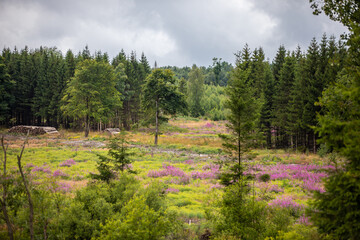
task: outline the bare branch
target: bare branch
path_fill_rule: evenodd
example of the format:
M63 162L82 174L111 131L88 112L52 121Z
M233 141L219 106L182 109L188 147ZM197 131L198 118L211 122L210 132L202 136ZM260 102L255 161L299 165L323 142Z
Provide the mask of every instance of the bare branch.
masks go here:
M27 197L28 199L30 215L29 216L30 239L33 240L34 238L34 228L33 230L34 214L33 203L30 190L29 189L28 183L22 169L21 163L21 159L27 142L28 141L29 131L28 132L22 148L20 155L17 156L18 162L17 161L19 169L24 185L26 192Z
M2 134L1 140L1 144L3 152L3 155L1 155L1 160L3 163L3 174L2 178L3 178L2 184L3 190L2 194L2 198L0 198L0 204L4 219L6 223L9 237L10 240L12 240L14 239L13 234L13 230L12 223L11 223L7 208L7 192L8 194L6 178L7 172L6 168L7 164L7 153L8 143L5 147L4 138L4 137ZM4 158L3 156L4 154Z

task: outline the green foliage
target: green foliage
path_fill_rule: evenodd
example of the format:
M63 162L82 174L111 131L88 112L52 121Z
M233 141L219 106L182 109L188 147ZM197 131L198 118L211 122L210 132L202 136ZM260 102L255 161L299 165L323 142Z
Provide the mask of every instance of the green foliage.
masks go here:
M333 0L327 0L323 1L315 0L308 0L311 4L311 8L315 9L314 10L314 14L319 15L323 10L328 17L333 20L341 22L344 25L348 27L352 25L354 23L359 23L360 21L359 8L360 10L360 4L358 1L354 0L345 1L345 2Z
M325 183L325 188L326 192L322 193L315 193L315 200L312 205L314 209L312 219L315 225L318 226L320 232L330 235L332 239L357 239L360 235L360 228L359 224L360 218L360 176L359 171L353 170L345 172L341 172L331 176Z
M317 154L321 157L323 158L324 157L329 153L332 151L327 146L326 144L321 144L318 150Z
M101 233L98 239L132 239L136 240L159 239L163 239L165 235L169 233L171 229L172 224L167 217L165 212L160 212L153 209L147 205L144 197L140 196L136 196L126 204L119 215L109 220L103 225L101 229Z
M360 151L359 147L360 141L360 119L359 121L360 113L359 108L360 104L358 100L359 98L359 88L351 75L343 74L339 76L336 82L328 87L324 92L319 104L325 108L325 113L322 115L318 114L319 126L317 130L322 138L322 142L326 143L328 147L333 148L334 150L339 152L350 160L353 167L360 166Z
M99 160L97 164L97 168L100 174L91 174L92 178L101 180L109 183L110 180L116 177L118 171L124 172L126 170L131 173L136 173L130 169L130 165L132 161L129 156L134 155L130 153L127 145L130 143L126 140L127 136L125 132L121 132L120 134L110 140L110 142L107 147L109 148L108 155L110 156L108 157L98 154Z
M108 63L98 62L94 60L85 60L78 65L76 69L74 78L69 82L63 98L63 105L61 108L65 115L77 119L85 119L85 137L87 137L89 132L91 119L98 121L106 122L109 116L113 114L112 110L114 106L118 106L121 104L119 92L116 89L115 74L113 68Z
M71 201L69 206L61 213L58 219L58 232L57 234L66 239L89 239L100 235L99 234L101 229L100 224L105 224L106 221L115 215L119 213L126 204L134 195L139 188L139 183L132 177L124 173L120 175L118 181L111 182L110 184L106 184L98 182L89 184L88 186L76 192L75 198Z
M225 191L222 202L221 211L222 218L220 218L216 224L216 232L220 234L225 234L231 236L235 236L242 239L260 239L266 228L266 205L253 199L248 195L250 188L248 187L246 182L241 179L238 182L228 187Z
M225 120L225 115L226 109L225 111L224 104L226 100L225 89L225 88L220 86L206 85L204 87L204 95L202 99L201 105L203 106L205 114L205 116L214 121L223 120Z
M274 113L273 126L275 126L277 130L283 137L282 139L278 139L277 144L279 146L287 146L288 139L284 135L289 132L288 129L288 124L290 123L288 114L289 110L289 102L292 96L288 93L292 91L295 75L295 66L296 60L294 56L286 56L282 67L279 73L279 81L276 87L276 94L274 97Z
M174 115L180 111L184 112L187 108L185 100L184 95L178 92L173 73L169 70L155 69L147 78L143 87L143 100L142 104L147 116L155 120L156 131L155 132L155 145L157 145L159 121L159 118L166 122L168 119L160 114L167 114Z
M274 108L275 84L273 75L271 71L269 63L265 65L264 74L264 103L262 106L260 114L260 126L261 130L266 134L267 149L272 147L272 132L271 134L272 126L272 122L274 115Z
M254 89L249 85L249 81L250 68L248 68L248 62L241 58L237 60L237 65L233 72L230 80L226 89L226 94L228 98L224 105L229 111L227 128L229 129L231 135L219 135L226 142L222 145L231 153L233 153L235 158L239 165L241 165L241 161L245 152L249 149L250 145L254 143L254 135L259 117L259 112L260 108L259 103L254 97Z
M193 65L192 69L189 74L189 77L187 85L187 99L190 113L192 117L198 117L204 115L204 110L202 105L201 104L204 93L204 78L203 74L199 68L195 65Z
M264 182L268 182L270 179L270 175L268 174L264 174L260 176L260 180Z
M11 94L13 87L14 83L10 81L10 76L7 72L7 69L5 64L4 63L4 59L1 55L0 58L0 123L2 122L4 123L8 121L11 115L10 114L10 108L14 102L15 98Z
M287 232L283 231L279 231L278 234L275 239L277 240L306 240L310 239L314 240L318 240L322 239L317 231L317 228L313 226L307 226L299 224L294 224ZM266 238L266 240L274 239L275 238Z

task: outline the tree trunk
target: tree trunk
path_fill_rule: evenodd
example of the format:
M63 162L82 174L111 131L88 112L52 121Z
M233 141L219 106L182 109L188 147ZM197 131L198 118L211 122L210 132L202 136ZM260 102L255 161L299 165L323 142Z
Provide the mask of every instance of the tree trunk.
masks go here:
M271 128L269 127L267 131L267 148L270 148L268 149L272 148L272 144L271 139L272 135L271 137L272 132L271 134Z
M156 100L156 117L155 121L156 119L156 123L155 138L155 144L157 147L158 141L158 124L159 126L158 119L159 114L158 105L158 100Z
M3 195L3 199L1 200L0 201L1 206L4 217L7 227L9 239L12 240L14 239L13 234L13 230L9 215L8 214L6 203L6 198L4 193ZM5 192L5 189L4 190Z
M317 150L316 147L316 135L314 131L313 136L313 145L314 143L313 148L314 153L315 155Z
M87 113L85 121L85 137L88 137L90 130L89 116Z
M26 139L24 142L20 155L21 156L17 156L18 162L19 171L21 175L26 192L27 198L28 198L29 208L29 213L30 211L29 217L30 239L33 240L34 240L34 231L33 227L34 217L34 210L33 203L30 190L26 179L22 169L21 162L22 155L26 144L28 139L29 131L26 138Z
M6 166L7 168L7 146L5 147L4 141L4 137L1 138L1 143L4 155L3 164L3 177L5 181L2 183L3 191L3 195L1 200L0 198L0 202L2 210L7 227L9 239L12 240L14 239L13 234L13 229L7 209L7 185L6 180L7 176Z

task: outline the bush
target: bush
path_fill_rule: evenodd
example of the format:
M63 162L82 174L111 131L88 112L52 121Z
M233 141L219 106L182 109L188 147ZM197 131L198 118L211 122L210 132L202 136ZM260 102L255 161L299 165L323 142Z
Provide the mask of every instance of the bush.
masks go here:
M164 213L165 212L158 212L151 208L146 204L146 199L142 196L137 196L128 203L122 210L120 215L109 220L102 227L99 239L123 239L144 240L159 239L165 235L170 232L172 223L170 221Z
M288 232L280 231L279 231L277 236L276 239L279 240L307 240L309 239L313 240L317 240L321 239L319 234L317 231L316 227L312 226L307 226L299 224L294 224Z
M265 204L254 200L248 195L249 189L241 178L240 181L227 187L224 194L221 206L221 215L224 217L219 219L213 219L216 221L215 226L215 236L220 236L224 234L231 236L235 236L242 239L260 239L266 228L266 215L267 209Z
M328 148L326 144L321 144L317 152L318 155L323 158L324 157L329 153L330 153L330 149Z
M90 239L99 235L101 224L105 224L106 220L121 212L122 208L126 205L138 190L140 186L137 180L129 174L124 173L119 176L118 181L111 182L108 184L101 182L95 182L88 184L88 186L76 192L76 195L74 199L69 200L69 205L60 215L57 220L57 226L56 235L61 236L60 239Z
M268 174L264 174L260 176L260 180L264 182L268 182L270 179L270 175Z

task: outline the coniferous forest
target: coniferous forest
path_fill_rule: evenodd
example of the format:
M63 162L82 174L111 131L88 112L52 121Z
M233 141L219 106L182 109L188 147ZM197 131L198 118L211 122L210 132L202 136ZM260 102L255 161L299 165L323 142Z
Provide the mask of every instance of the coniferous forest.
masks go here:
M1 149L0 198L0 239L275 239L360 239L360 229L360 10L358 1L309 0L315 14L324 14L334 21L342 23L348 30L347 36L328 36L325 32L321 39L309 39L307 49L289 49L280 44L273 60L268 58L262 46L251 49L247 43L234 53L234 62L230 63L215 55L210 66L160 67L148 61L146 53L126 52L122 49L112 58L105 52L92 50L86 45L80 53L69 50L65 53L54 46L40 46L36 48L3 48L0 57L0 119ZM30 133L8 132L10 128L21 125L55 127L59 134L35 136ZM113 134L106 129L119 129L120 133Z
M187 104L187 111L179 114L195 117L205 117L214 121L226 119L226 109L224 103L226 96L224 91L234 68L241 66L242 70L247 72L247 82L254 92L254 97L260 104L260 117L257 124L262 136L259 146L269 148L288 148L316 153L318 145L316 141L319 137L313 128L317 123L316 113L321 113L321 106L316 105L324 89L335 83L336 77L344 68L344 62L348 54L344 41L338 40L333 36L327 37L325 33L322 39L312 39L307 49L286 49L283 45L279 46L277 53L272 62L268 62L261 47L252 50L246 45L236 53L234 65L214 58L214 65L206 67L163 67L172 72L177 90L182 93ZM142 98L146 77L153 71L144 53L138 58L135 51L127 55L123 50L111 60L106 53L99 51L92 54L86 45L83 51L75 54L70 50L64 55L55 48L41 47L37 49L2 49L2 88L1 123L6 126L23 125L51 126L67 129L83 129L86 116L81 116L82 109L70 111L70 98L76 71L80 71L86 61L90 65L98 65L98 71L108 71L108 78L95 78L96 83L80 83L86 89L74 97L82 98L86 95L99 94L90 101L92 111L88 116L90 129L99 130L109 127L120 127L128 130L135 128L148 121L146 112L142 105ZM117 99L114 103L101 98Z

